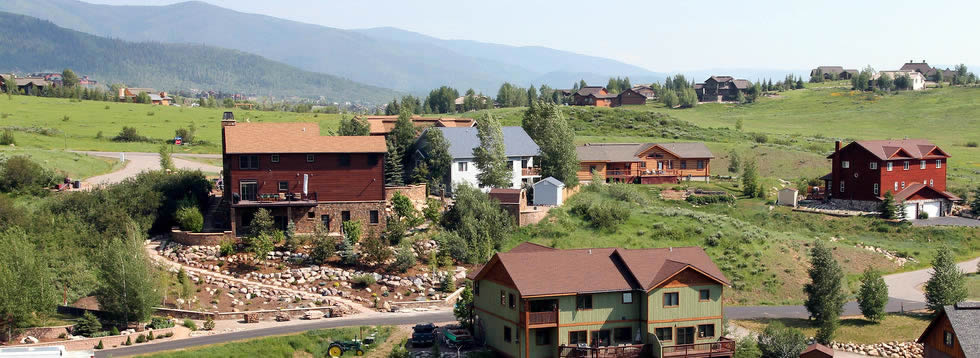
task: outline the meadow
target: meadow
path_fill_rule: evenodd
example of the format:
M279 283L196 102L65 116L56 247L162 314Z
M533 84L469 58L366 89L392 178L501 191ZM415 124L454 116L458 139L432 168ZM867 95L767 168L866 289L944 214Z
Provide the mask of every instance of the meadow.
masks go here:
M233 342L185 350L145 355L139 357L165 358L202 357L280 357L284 358L303 357L329 357L326 350L331 342L349 340L360 337L361 329L366 334L376 330L377 334L375 344L364 346L364 351L369 352L379 344L385 341L392 331L392 327L385 326L383 327L355 327L313 330L299 334L279 336ZM349 352L344 356L354 356L353 352Z
M849 342L857 344L871 344L896 341L902 342L915 341L930 322L930 316L921 314L888 314L881 323L875 324L860 317L842 317L839 328L836 332L837 340L845 343ZM785 326L800 329L808 337L815 336L816 331L811 322L803 319L779 319ZM775 320L764 319L766 320L734 320L733 323L757 333L762 332L770 322Z
M36 162L47 168L53 170L59 176L66 176L75 179L81 179L109 172L120 168L121 164L116 160L57 150L3 146L0 149L0 158L23 155L31 158Z

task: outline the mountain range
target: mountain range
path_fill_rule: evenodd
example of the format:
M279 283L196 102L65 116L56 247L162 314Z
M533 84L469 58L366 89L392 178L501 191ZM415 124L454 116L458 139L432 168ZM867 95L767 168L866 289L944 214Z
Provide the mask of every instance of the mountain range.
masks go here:
M11 72L60 71L65 68L72 68L76 73L88 75L106 84L119 83L135 87L153 87L161 90L196 89L278 96L323 97L331 101L371 104L383 103L400 94L396 91L362 84L330 75L306 71L258 56L235 50L192 44L167 44L156 42L132 42L101 37L59 27L48 21L22 15L0 12L0 72Z
M505 80L520 86L545 84L564 89L583 78L589 83L604 84L612 76L629 76L634 83L662 80L666 75L615 60L534 46L511 46L463 40L443 40L416 33L388 27L357 30L348 30L296 22L263 15L243 13L196 1L185 2L163 6L120 6L92 4L74 0L2 0L0 10L46 19L60 26L95 35L132 41L203 44L248 52L306 70L334 75L370 85L421 94L441 85L449 85L462 90L470 88L492 95Z

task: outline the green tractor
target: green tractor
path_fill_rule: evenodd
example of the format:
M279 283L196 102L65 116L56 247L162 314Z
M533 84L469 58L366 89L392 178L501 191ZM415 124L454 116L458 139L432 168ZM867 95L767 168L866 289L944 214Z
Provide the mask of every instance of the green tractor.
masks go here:
M361 341L357 340L352 340L350 341L337 341L330 343L327 352L330 357L340 357L344 354L352 350L356 356L363 356L365 352L362 347Z

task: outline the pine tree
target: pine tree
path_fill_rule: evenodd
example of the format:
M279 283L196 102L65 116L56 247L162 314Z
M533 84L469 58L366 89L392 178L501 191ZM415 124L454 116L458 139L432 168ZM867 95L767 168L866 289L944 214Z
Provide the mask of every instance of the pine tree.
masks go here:
M751 160L746 162L744 166L741 180L742 182L742 187L743 195L751 198L756 196L756 192L758 185L758 178L756 169L756 165L754 161Z
M804 291L807 295L805 306L817 325L822 328L827 327L835 327L835 324L828 324L827 321L837 321L842 311L846 298L842 290L844 275L843 270L833 256L832 250L821 241L816 241L810 253L811 259L811 268L807 271L811 281L804 286ZM833 333L825 333L831 336Z
M965 276L955 263L952 252L948 248L944 246L937 250L936 256L932 265L933 273L931 277L927 282L925 286L925 295L927 307L935 312L939 312L944 306L954 304L962 301L967 298L967 290L965 284Z
M880 322L885 316L885 306L888 301L888 288L880 272L869 266L864 272L861 278L861 284L858 296L858 303L861 311L865 318L873 322Z
M160 157L160 165L162 170L176 171L169 149L166 144L159 147L158 153Z
M879 208L880 214L882 218L887 219L895 219L897 216L896 209L896 205L894 197L890 191L885 193L885 194Z
M403 170L402 163L402 152L398 145L394 143L392 138L389 138L387 143L388 149L385 162L385 186L400 186L404 185L402 174Z

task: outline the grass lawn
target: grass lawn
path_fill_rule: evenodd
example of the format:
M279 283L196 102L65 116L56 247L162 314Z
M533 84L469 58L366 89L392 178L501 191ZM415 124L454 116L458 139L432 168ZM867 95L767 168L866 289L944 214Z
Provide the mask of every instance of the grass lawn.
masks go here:
M834 341L845 343L849 342L859 344L872 344L893 341L905 342L917 340L930 321L930 316L922 314L889 314L881 323L875 324L865 320L862 316L842 318L841 325L835 335ZM806 336L811 337L815 336L816 328L811 326L807 320L801 319L777 319L787 326L802 330ZM763 320L734 320L730 322L755 332L762 332L768 324L774 320L765 319Z
M4 146L0 148L0 157L8 157L26 155L44 167L54 171L61 176L67 176L74 179L82 179L97 175L103 174L121 168L121 164L116 160L91 156L59 150L54 150L26 147L12 147ZM18 144L22 143L22 139L18 139Z
M968 300L980 301L980 273L975 273L967 276Z
M391 333L394 328L385 326L386 327L359 327L313 330L298 334L263 338L220 344L185 350L146 355L141 357L163 358L200 357L279 357L287 358L300 357L328 357L327 350L331 342L337 341L350 340L360 335L359 331L363 329L365 335L369 335L372 330L377 329L377 343L362 348L368 353L378 344L384 342ZM354 356L353 352L348 352L343 356Z

